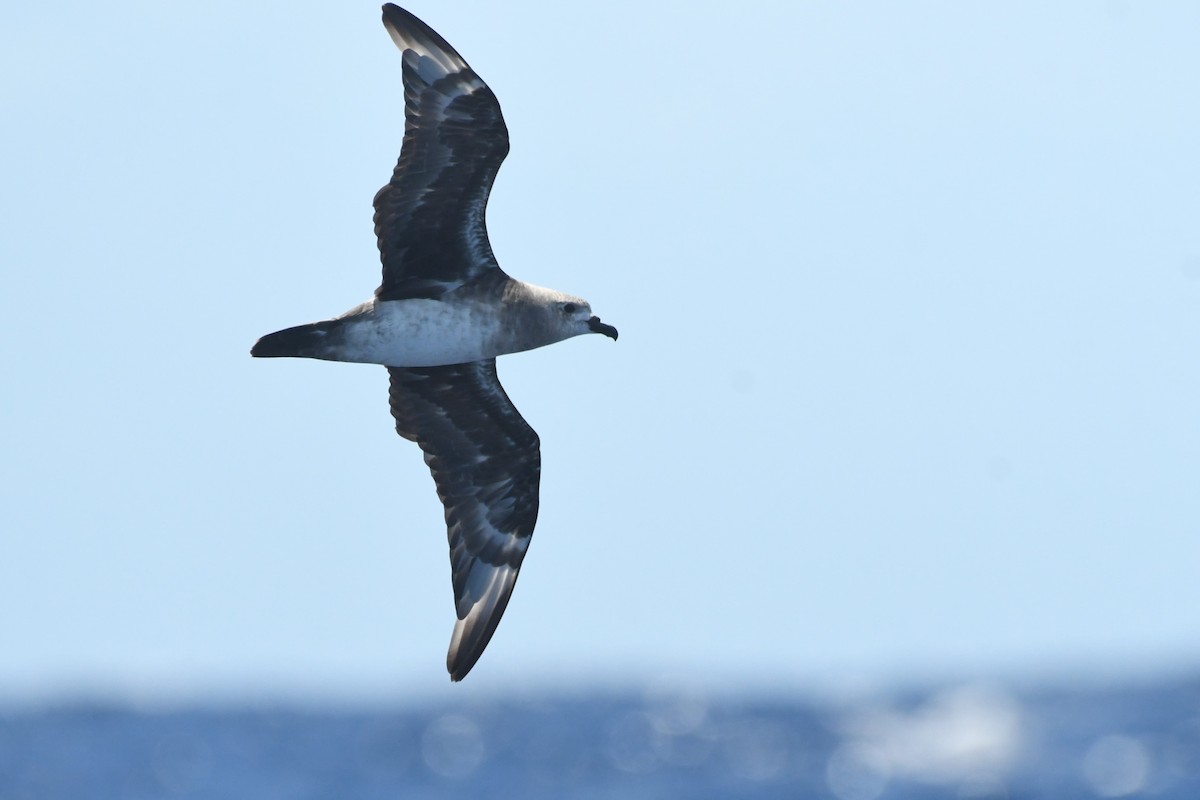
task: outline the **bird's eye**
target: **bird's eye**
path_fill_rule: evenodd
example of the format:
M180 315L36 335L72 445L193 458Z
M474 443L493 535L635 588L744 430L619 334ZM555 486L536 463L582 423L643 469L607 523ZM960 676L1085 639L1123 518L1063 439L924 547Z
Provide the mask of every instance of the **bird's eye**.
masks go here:
M575 313L578 309L578 305L572 302L568 302L563 305L563 309L564 313L569 314Z

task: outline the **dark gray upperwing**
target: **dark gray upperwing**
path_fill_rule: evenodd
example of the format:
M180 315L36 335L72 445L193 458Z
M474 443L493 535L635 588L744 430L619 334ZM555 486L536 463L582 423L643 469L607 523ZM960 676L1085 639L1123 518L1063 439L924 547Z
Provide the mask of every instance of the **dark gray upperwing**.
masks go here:
M493 180L509 148L507 131L496 96L446 41L412 14L389 3L383 7L383 23L402 53L402 75L405 103L405 133L398 162L391 179L374 197L374 220L383 269L383 280L376 292L377 299L436 298L491 269L498 269L486 233L485 211Z
M538 436L515 409L498 380L494 359L464 364L417 368L390 368L390 403L398 434L421 445L445 510L457 618L446 662L452 680L459 681L469 672L487 646L507 605L536 522L539 504L540 446Z

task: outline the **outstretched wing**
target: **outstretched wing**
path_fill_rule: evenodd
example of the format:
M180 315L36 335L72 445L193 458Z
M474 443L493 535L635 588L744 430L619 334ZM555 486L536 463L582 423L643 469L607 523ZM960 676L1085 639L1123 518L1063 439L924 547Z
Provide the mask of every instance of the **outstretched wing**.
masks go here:
M410 13L389 3L383 6L383 23L402 53L402 75L405 103L405 132L399 160L389 183L376 194L374 219L384 278L376 293L378 299L435 298L497 266L486 234L485 211L493 180L509 148L507 130L495 95L451 46L442 37Z
M463 364L417 368L390 368L390 403L398 434L419 444L436 483L438 494L445 508L457 616L446 664L453 681L461 680L476 663L491 638L506 607L534 529L539 505L540 447L538 436L516 410L499 382L494 359Z

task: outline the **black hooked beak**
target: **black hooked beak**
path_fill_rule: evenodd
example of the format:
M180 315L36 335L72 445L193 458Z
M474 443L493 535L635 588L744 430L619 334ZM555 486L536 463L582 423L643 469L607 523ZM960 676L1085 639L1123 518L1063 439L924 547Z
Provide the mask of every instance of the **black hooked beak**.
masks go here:
M610 325L601 322L600 318L596 316L592 316L588 322L588 326L591 332L596 333L600 333L609 337L615 341L618 337L618 332L616 328Z

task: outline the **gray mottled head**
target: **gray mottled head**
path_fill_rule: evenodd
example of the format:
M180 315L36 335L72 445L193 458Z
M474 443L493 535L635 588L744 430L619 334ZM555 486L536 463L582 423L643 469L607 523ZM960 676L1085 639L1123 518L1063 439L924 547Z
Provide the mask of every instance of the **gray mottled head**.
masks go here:
M616 340L619 334L616 328L603 322L593 314L590 304L581 298L551 290L530 286L528 301L533 311L525 319L526 330L524 335L539 339L539 343L531 346L558 341L587 333L599 333Z
M557 311L562 317L567 328L572 336L587 333L598 333L608 336L615 341L618 337L618 332L616 328L601 322L600 318L593 314L589 303L582 299L574 297L556 301Z

